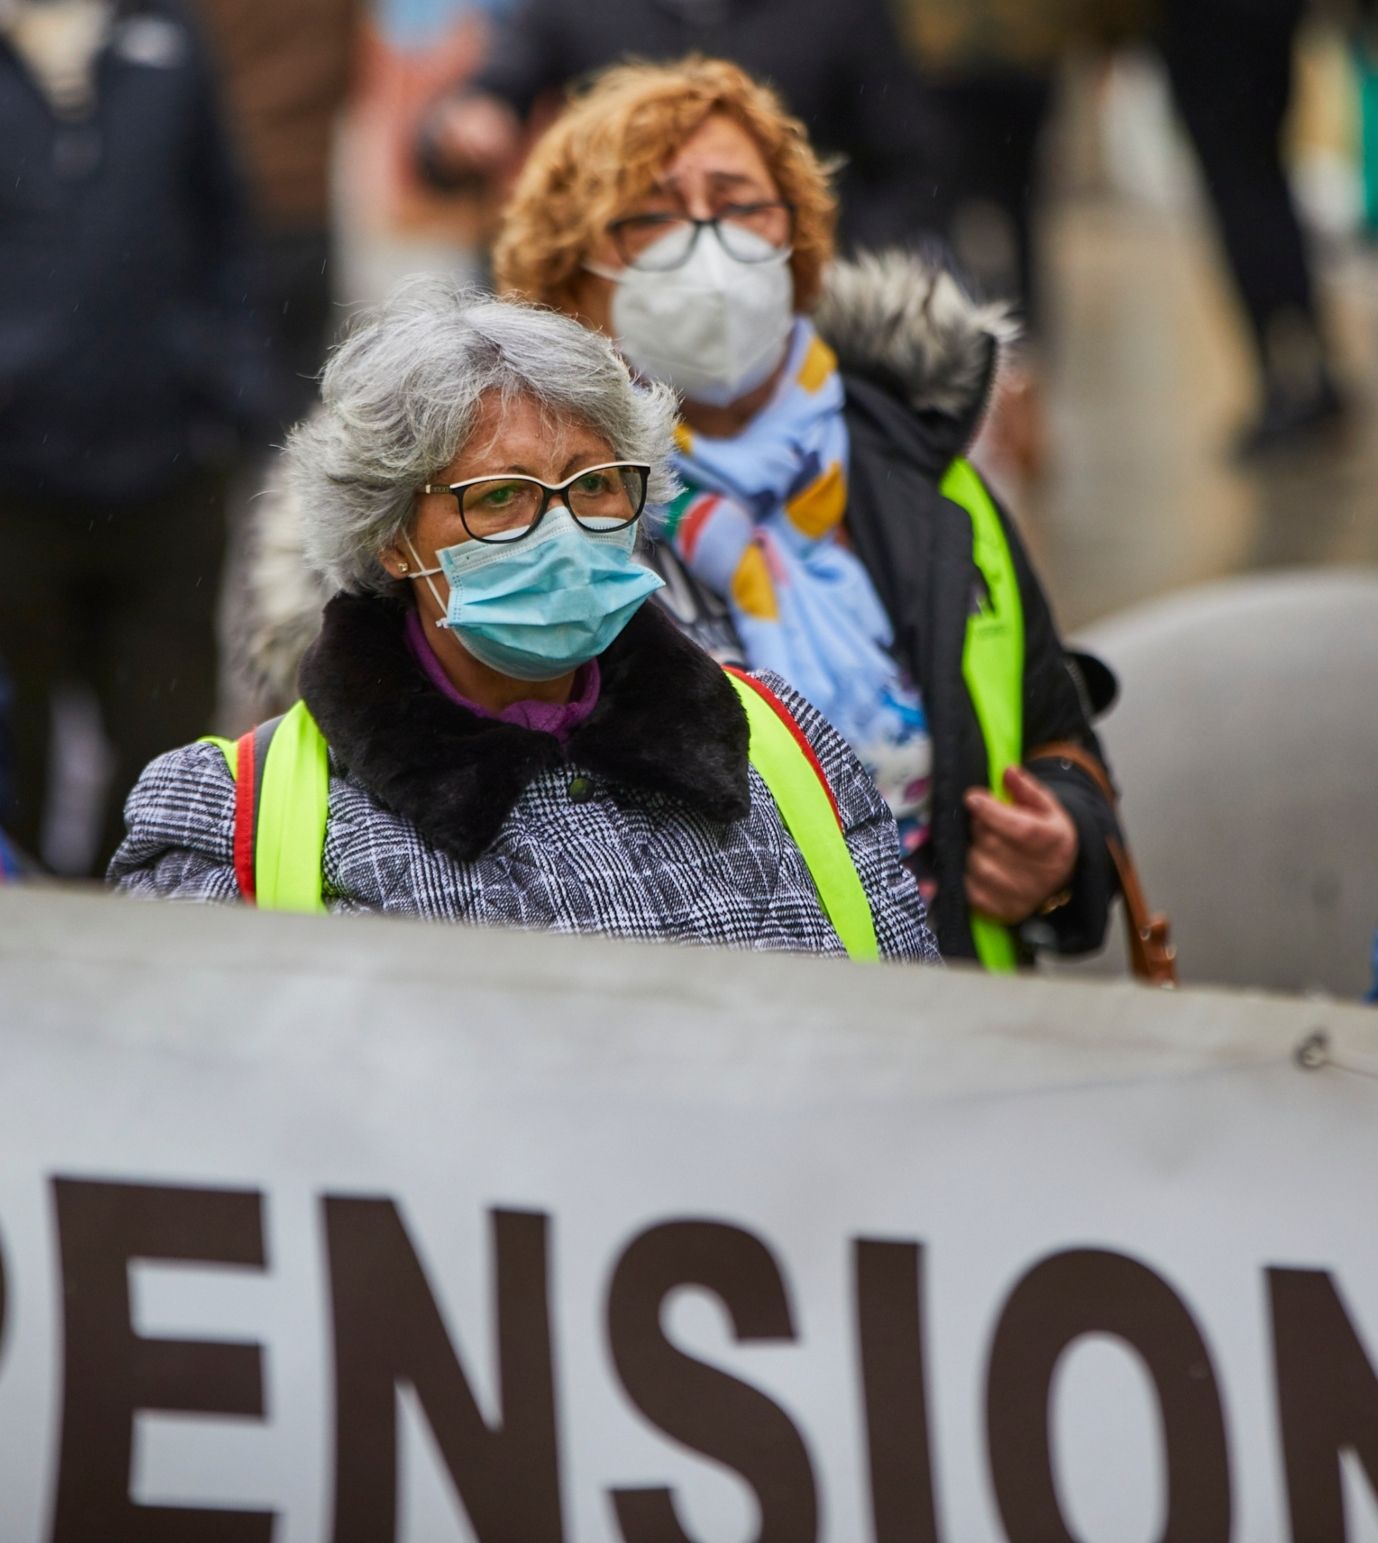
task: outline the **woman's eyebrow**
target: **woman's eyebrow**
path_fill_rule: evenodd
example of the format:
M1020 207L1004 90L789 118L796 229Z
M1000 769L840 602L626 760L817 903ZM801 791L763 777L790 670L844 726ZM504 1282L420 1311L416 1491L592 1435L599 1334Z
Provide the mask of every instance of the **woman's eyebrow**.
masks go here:
M706 179L714 189L729 189L737 187L749 187L758 190L761 186L760 179L756 175L725 170L707 172ZM649 191L651 195L684 198L677 177L669 177L656 180Z
M524 466L515 464L510 464L504 468L476 471L457 478L449 479L449 485L457 485L458 483L480 481L511 475L533 477L537 475Z
M682 200L682 194L676 178L659 178L651 184L646 193L645 197L655 197L676 198Z
M710 172L708 179L710 183L716 187L729 187L740 186L759 187L760 179L751 174L722 171Z
M581 469L579 463L585 463L585 470L600 465L607 464L606 460L598 458L602 452L576 452L567 459L562 470L560 480L565 480Z

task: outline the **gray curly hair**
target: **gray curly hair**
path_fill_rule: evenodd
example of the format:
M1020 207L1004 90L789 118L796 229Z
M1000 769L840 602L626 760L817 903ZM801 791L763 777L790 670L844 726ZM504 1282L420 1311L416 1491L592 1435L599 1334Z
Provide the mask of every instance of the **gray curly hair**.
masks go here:
M322 408L294 429L285 447L285 476L301 514L305 558L333 589L387 594L395 585L378 558L412 523L417 488L452 461L472 433L482 400L491 393L532 399L550 415L573 417L607 439L616 458L651 466L648 504L665 503L678 491L670 460L678 403L668 387L636 384L609 341L557 312L420 276L404 283L386 303L365 314L347 339L335 349L322 375Z

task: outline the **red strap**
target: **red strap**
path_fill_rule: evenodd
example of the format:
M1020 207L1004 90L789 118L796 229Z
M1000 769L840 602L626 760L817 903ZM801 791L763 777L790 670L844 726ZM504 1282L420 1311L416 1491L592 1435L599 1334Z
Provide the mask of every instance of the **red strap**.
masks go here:
M726 671L748 686L767 703L789 730L803 753L827 795L840 829L843 825L839 805L823 768L813 748L788 708L780 698L759 680L732 666L725 666Z
M254 730L250 730L237 741L237 770L234 827L234 865L242 897L246 903L256 904L256 891L254 871L254 823L256 766Z

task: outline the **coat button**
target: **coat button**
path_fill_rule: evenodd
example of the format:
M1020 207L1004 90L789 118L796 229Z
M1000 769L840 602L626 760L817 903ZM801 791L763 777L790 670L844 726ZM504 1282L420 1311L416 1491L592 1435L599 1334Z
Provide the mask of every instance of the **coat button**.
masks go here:
M586 775L580 774L573 777L568 786L567 792L571 803L586 803L592 799L594 791L592 780Z

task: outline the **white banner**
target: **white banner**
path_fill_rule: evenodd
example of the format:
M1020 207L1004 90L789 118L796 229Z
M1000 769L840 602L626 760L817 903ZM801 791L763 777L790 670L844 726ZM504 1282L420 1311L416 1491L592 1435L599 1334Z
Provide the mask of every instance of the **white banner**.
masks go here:
M347 919L286 919L32 891L0 894L0 1537L7 1543L377 1543L479 1539L486 1543L901 1543L1267 1543L1378 1539L1378 1253L1378 1014L1322 1003L1031 981Z

